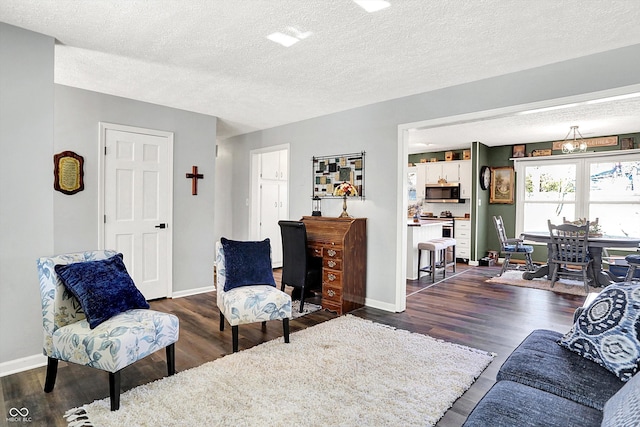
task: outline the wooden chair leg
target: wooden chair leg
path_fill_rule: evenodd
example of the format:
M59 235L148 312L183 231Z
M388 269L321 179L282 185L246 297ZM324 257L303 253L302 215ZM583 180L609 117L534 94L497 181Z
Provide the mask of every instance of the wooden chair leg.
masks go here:
M225 320L224 316L221 311L219 311L220 319L219 329L220 331L224 331L224 320Z
M168 376L171 376L175 374L175 343L173 343L166 347L167 368L168 370Z
M238 325L234 325L233 327L232 325L232 350L234 353L238 351Z
M121 370L113 373L109 372L109 379L110 399L111 411L115 411L119 409L120 403L120 376Z
M282 322L283 322L283 330L285 344L290 342L289 335L289 318L284 318Z
M51 392L54 388L56 380L57 375L58 359L53 359L55 358L48 357L46 376L44 390L47 393Z

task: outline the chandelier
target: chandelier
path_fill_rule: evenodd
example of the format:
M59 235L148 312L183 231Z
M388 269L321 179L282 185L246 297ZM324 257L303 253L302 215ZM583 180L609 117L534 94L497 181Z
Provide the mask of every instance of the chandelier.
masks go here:
M580 153L585 152L587 148L587 144L584 140L582 135L578 130L578 126L571 126L569 131L565 137L562 146L562 151L564 154L571 153ZM573 133L572 139L569 137Z

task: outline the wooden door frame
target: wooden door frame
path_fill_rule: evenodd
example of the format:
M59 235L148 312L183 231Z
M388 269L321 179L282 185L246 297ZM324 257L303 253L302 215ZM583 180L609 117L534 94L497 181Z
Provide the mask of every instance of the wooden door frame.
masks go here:
M173 154L174 136L173 132L162 131L158 130L111 123L107 122L99 122L98 179L98 212L99 216L98 221L98 249L105 249L105 161L106 131L111 130L148 135L167 138L167 171L168 175L167 186L168 197L167 216L166 221L168 225L166 232L167 244L167 256L170 262L166 262L167 274L167 297L172 297L173 293L173 273L172 269L173 265Z

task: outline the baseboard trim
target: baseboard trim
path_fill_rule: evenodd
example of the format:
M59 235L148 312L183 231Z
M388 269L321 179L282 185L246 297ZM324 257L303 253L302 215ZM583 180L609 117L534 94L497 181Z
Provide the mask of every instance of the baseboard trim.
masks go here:
M25 371L47 365L47 357L41 354L38 354L13 360L6 362L0 363L0 377L6 376Z
M395 311L396 313L396 308L394 304L385 303L378 300L368 299L370 298L365 298L365 302L364 304L365 306L378 309L394 313Z
M205 287L192 289L183 291L173 292L172 294L172 298L179 298L204 293L215 291L215 286L207 286Z

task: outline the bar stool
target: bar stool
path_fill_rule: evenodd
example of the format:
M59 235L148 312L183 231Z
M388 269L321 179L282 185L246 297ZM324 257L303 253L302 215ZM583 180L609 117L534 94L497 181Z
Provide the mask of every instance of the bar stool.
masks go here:
M629 266L625 277L625 281L632 281L634 278L636 268L640 266L640 254L630 254L625 257L625 261L627 262Z
M435 277L437 270L442 270L443 276L443 280L446 276L446 268L449 266L453 266L453 270L455 273L455 249L456 241L452 238L438 238L424 242L418 243L418 280L420 277L420 271L427 272L430 276L432 282L435 282ZM429 251L429 256L430 262L428 266L420 268L422 251ZM452 247L453 253L453 258L451 262L447 262L447 250Z
M446 245L446 249L443 257L441 261L443 262L445 268L452 267L452 272L456 272L456 240L453 238L442 238L436 240L441 241ZM450 261L447 261L447 253L450 249L452 257Z

